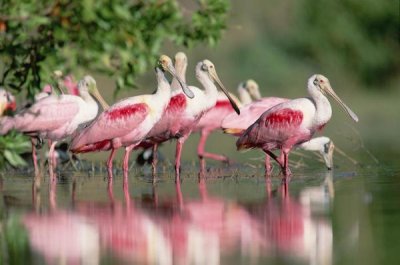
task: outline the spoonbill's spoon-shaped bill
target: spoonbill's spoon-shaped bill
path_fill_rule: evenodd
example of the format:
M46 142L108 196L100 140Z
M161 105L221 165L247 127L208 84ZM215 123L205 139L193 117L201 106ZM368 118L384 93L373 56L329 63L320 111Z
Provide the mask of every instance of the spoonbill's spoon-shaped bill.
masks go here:
M96 82L93 77L92 77L88 75L78 82L78 88L82 89L83 86L87 86L88 88L88 92L96 98L97 100L101 105L103 109L108 109L109 107L109 106L99 92L97 88Z
M182 88L182 90L185 94L186 96L190 98L194 98L194 93L190 90L185 82L178 76L174 67L172 61L169 57L165 55L161 55L159 59L158 63L164 71L168 71L179 83Z
M331 86L328 79L322 75L315 75L315 77L313 83L315 86L319 87L319 88L323 94L328 94L339 103L339 104L352 119L356 122L359 120L357 115L346 105L334 91Z
M214 65L208 60L204 60L203 63L202 67L204 71L208 71L208 72L210 76L218 85L224 93L226 95L237 114L240 114L240 112L239 108L236 103L232 98L228 91L224 86L220 80L216 72Z

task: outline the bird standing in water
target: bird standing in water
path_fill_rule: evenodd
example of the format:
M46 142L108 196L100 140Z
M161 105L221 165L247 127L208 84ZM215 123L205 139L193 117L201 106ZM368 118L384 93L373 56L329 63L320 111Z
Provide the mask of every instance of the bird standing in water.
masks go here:
M35 138L39 137L44 139L48 139L50 143L49 160L49 166L50 174L53 175L54 160L54 149L57 142L70 136L75 132L79 125L86 123L94 119L98 112L98 104L91 95L92 95L101 103L105 102L97 90L96 81L90 76L85 76L78 85L80 96L68 95L51 95L41 99L28 108L24 109L13 117L6 117L0 121L0 134L5 134L12 129L22 132L30 136Z
M109 171L112 171L112 164L116 149L121 147L125 147L125 154L123 164L123 169L126 173L128 170L129 157L132 150L143 141L149 132L160 119L168 104L171 94L170 85L164 75L164 71L168 71L179 80L181 86L184 93L189 96L193 96L193 93L189 90L184 82L180 81L180 78L176 76L176 72L171 60L168 56L162 55L158 61L159 67L156 68L156 73L158 85L156 93L147 95L141 95L124 99L111 106L101 114L87 127L80 132L72 141L71 148L72 152L78 153L112 149L107 164Z
M274 97L267 97L261 98L256 81L250 80L244 82L243 88L256 100L247 104L241 108L241 115L239 116L234 113L226 116L222 121L221 126L224 132L238 137L242 135L248 127L250 127L265 111L278 104L289 101L290 99ZM314 138L297 146L297 148L308 151L320 152L325 162L326 167L330 170L333 166L333 154L334 146L332 141L327 137L323 136ZM271 174L272 168L269 155L266 154L265 159L265 167L267 175Z
M165 112L159 124L152 129L147 137L146 141L155 144L153 154L157 154L156 145L173 138L177 139L175 162L175 170L176 180L179 181L180 177L181 151L184 143L204 113L216 104L218 93L217 88L214 82L218 84L229 100L235 110L239 113L239 109L234 101L220 80L217 74L213 63L208 60L203 60L197 64L195 72L197 80L204 86L205 91L193 86L189 87L194 95L193 99L187 97L183 94L179 92L172 96ZM156 164L153 162L153 173L155 170Z
M359 119L354 112L348 107L343 102L332 89L328 79L321 75L314 75L308 79L308 92L311 97L290 100L275 106L265 112L241 135L236 144L238 149L253 148L260 148L267 154L277 161L280 166L285 176L289 176L291 173L288 166L288 156L293 147L310 140L316 131L320 130L325 126L332 116L332 110L329 102L325 95L328 94L334 98L356 123ZM276 149L280 149L281 153L279 157L271 152Z

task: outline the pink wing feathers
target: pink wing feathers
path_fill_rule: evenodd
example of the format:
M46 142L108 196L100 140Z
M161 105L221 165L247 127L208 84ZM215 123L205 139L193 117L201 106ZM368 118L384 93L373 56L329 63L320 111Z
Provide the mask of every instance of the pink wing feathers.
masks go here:
M221 128L222 127L226 133L233 134L239 136L252 124L266 111L274 106L287 101L289 99L272 97L268 97L248 104L240 109L241 111L241 116L234 113L227 116L222 122Z
M85 152L85 149L90 149L95 148L98 144L102 149L109 147L107 142L114 138L122 137L128 134L138 127L141 124L148 114L150 110L148 105L144 103L135 103L137 104L119 105L112 107L104 112L87 127L80 132L77 137L75 137L71 145L71 150L74 152Z
M230 114L238 116L232 106L228 99L225 99L221 100L217 100L216 105L205 113L201 118L197 124L195 128L195 130L200 130L204 128L206 128L209 130L219 129L221 126L223 120L226 116Z
M279 146L281 142L290 137L293 132L296 131L302 122L303 118L303 114L301 111L288 108L284 108L273 111L267 111L246 130L238 140L236 144L238 149L250 148L255 147L269 146L269 149L275 148Z
M41 100L36 103L29 108L24 110L16 115L14 117L2 120L1 125L2 129L2 133L7 133L11 129L16 129L22 132L30 132L51 131L59 128L72 120L79 111L79 105L76 100L70 96L55 96L51 97L48 97Z

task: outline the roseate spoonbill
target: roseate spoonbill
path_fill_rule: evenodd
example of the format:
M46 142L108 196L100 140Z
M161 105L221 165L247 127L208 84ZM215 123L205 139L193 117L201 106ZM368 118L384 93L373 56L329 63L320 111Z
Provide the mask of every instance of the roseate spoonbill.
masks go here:
M310 140L316 131L321 130L331 118L332 112L331 106L325 95L328 94L334 98L353 120L357 122L358 118L354 112L348 107L343 102L332 89L328 79L321 75L314 75L308 79L308 88L309 98L302 98L286 101L275 106L264 112L240 137L236 143L238 150L246 148L260 148L267 154L277 161L286 177L291 174L288 165L288 156L293 147ZM281 151L279 158L271 151L275 149L280 149Z
M15 111L16 109L16 103L15 98L11 93L7 91L2 88L0 88L0 118L6 111L10 110L11 111Z
M72 76L70 74L62 79L63 75L61 71L54 71L53 75L57 82L57 85L63 95L64 94L62 87L66 87L70 95L79 96L78 84L74 81ZM33 166L34 164L35 173L36 175L39 171L36 152L37 146L41 146L43 140L39 137L31 137L32 152ZM40 93L36 94L34 98L35 102L52 95L57 96L53 88L50 84L46 84ZM56 152L54 153L56 157L60 151L55 147ZM24 106L28 108L32 106L32 103L30 103Z
M167 106L171 94L170 85L164 75L164 70L169 72L178 79L184 92L188 96L193 97L193 93L176 75L176 71L172 64L171 58L163 54L159 59L158 63L161 68L157 67L156 72L158 87L156 93L148 95L144 95L132 97L122 100L112 106L101 114L87 127L80 132L73 140L71 146L71 150L76 153L92 151L112 149L107 164L109 171L112 169L112 163L116 150L124 145L125 153L123 165L123 170L127 172L128 168L129 156L132 150L143 141L151 129L158 122Z
M98 110L97 102L90 96L93 95L100 103L104 104L104 100L98 92L95 80L90 76L85 76L78 84L80 96L68 95L52 95L41 99L28 108L24 109L13 117L7 117L1 120L0 125L0 134L6 134L10 129L15 129L32 137L38 137L47 139L51 142L50 146L49 157L50 172L52 173L54 157L54 150L56 142L72 135L79 126L92 120L96 117ZM36 161L36 154L33 152L34 161Z
M225 115L226 117L226 112L230 113L235 111L231 105L229 100L223 92L218 92L217 101L214 107L213 107L204 114L196 125L194 131L202 131L202 137L199 144L198 151L199 157L209 157L211 158L215 156L218 158L223 157L219 160L227 161L227 158L219 155L204 152L204 147L207 136L212 131L220 127L220 122ZM186 81L187 56L182 52L178 52L175 56L175 66L178 76L180 76L182 80ZM157 144L155 144L153 149L147 148L142 153L137 160L143 164L149 160L152 162L153 170L153 176L155 173L155 167L158 160L158 153L153 152L153 150L157 150ZM174 115L170 115L169 111L167 111L151 131L151 133L161 131L170 126L174 121L173 119ZM251 101L251 96L243 86L242 82L238 88L238 92L241 99L240 102L235 96L231 95L239 107L241 101L247 102ZM175 91L177 84L175 78L171 84L172 91ZM141 145L145 148L152 145L152 144L147 141ZM181 113L176 109L176 116Z
M243 88L257 100L246 105L241 108L241 115L239 116L234 113L228 114L222 121L221 126L225 133L231 134L237 136L241 136L243 132L259 118L265 111L278 104L288 101L290 99L274 97L269 97L261 98L259 92L257 83L253 80L249 80L244 83ZM303 143L297 147L308 151L316 151L321 154L325 162L326 167L330 170L333 166L333 154L334 146L332 141L327 137L318 137ZM266 154L265 164L266 172L269 174L272 168L269 161L269 156Z
M215 160L225 162L229 162L229 158L223 155L211 153L205 151L205 147L208 137L212 132L221 128L221 124L223 119L228 115L239 116L235 111L227 98L223 93L219 92L215 106L206 112L201 118L195 127L193 131L200 132L200 137L197 149L197 153L202 167L204 166L204 158L214 159ZM252 101L251 97L249 93L244 87L244 83L240 83L238 87L238 93L240 98L240 102L233 94L231 96L237 104L240 109L243 104L247 104Z
M175 166L176 180L180 179L180 164L182 148L184 143L191 133L197 123L204 113L216 104L218 93L217 88L214 82L218 84L229 100L230 103L237 113L240 113L239 108L220 80L216 72L214 64L208 60L203 60L196 65L196 77L206 90L202 90L196 87L190 86L195 96L194 99L187 98L180 92L172 96L167 108L160 122L152 129L147 137L147 142L154 143L153 155L157 154L157 144L158 144L173 138L177 139L176 149ZM153 171L155 173L156 159L153 159Z
M320 153L324 160L326 166L329 170L333 168L333 154L335 147L332 140L329 137L323 136L319 137L315 137L308 141L298 145L297 147L303 150L318 152Z

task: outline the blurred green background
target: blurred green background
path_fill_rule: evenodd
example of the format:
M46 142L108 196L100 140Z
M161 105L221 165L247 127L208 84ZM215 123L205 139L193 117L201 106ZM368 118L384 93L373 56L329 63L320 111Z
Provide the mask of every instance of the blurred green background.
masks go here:
M284 1L272 0L266 1L231 1L227 27L216 47L197 46L192 49L184 49L170 42L162 46L162 52L172 56L178 51L183 50L189 57L188 84L200 86L194 76L194 66L199 60L207 58L213 61L221 79L231 92L235 93L239 82L252 78L258 82L263 96L275 96L291 98L303 97L307 95L306 88L307 79L314 73L320 73L327 76L338 95L356 112L360 119L359 123L354 123L332 99L333 117L322 133L332 138L336 145L356 160L375 165L376 161L369 152L381 163L392 163L398 160L400 145L399 133L400 127L400 107L398 103L400 96L400 79L399 70L400 60L398 3L388 1L378 2L369 0L361 2L352 0L338 1ZM237 160L261 156L261 152L253 151L242 154L235 152L235 139L219 132L210 137L207 147L209 151L225 153ZM152 91L156 86L153 72L149 71L138 80L139 91L124 91L116 98L122 98ZM195 157L198 138L198 134L191 136L185 146L184 154L186 159ZM101 89L111 97L113 87L112 80L101 79ZM175 150L173 144L166 144L163 149L167 157L172 159ZM337 162L349 163L347 159L337 154Z
M326 1L299 0L295 1L261 0L243 1L203 0L199 1L149 1L150 5L161 5L160 13L179 10L182 14L165 18L154 16L161 21L166 21L165 24L146 25L135 31L136 24L131 26L123 24L126 14L119 9L117 25L110 24L111 29L121 27L136 34L155 42L154 46L139 46L148 57L137 68L120 68L124 81L112 67L101 73L97 71L98 66L89 65L91 70L81 70L97 55L82 53L82 57L76 66L78 78L85 72L96 75L100 89L110 103L126 97L154 91L156 84L151 63L161 52L172 56L178 51L185 51L189 57L188 78L189 85L199 85L194 76L195 63L205 58L213 61L224 84L234 93L239 82L252 78L259 83L262 95L294 98L306 96L306 81L313 73L321 73L328 77L337 93L359 116L361 122L354 124L333 100L333 118L322 133L332 138L336 145L354 158L368 163L397 161L396 157L400 154L400 141L398 136L400 108L397 104L400 94L399 2L393 1L354 0ZM214 152L222 152L236 159L261 156L259 152L249 152L244 155L235 151L235 139L219 133L211 136L207 149ZM185 160L195 158L198 134L189 139L184 151ZM99 9L102 4L108 7L104 2L83 1L83 6L94 8L94 12L104 12ZM166 157L173 158L174 145L165 144L164 150ZM93 30L83 28L84 24L78 32L85 30L89 33L79 33L78 41L91 32L98 37ZM79 13L90 27L97 21L84 17L88 10ZM115 96L116 87L121 88L121 83L127 87L134 84L138 89L123 89ZM64 47L62 57L80 56L80 51L67 53ZM48 65L71 68L59 61ZM141 31L153 25L155 34ZM150 24L154 22L151 16L142 15ZM58 1L73 10L77 5L67 6L68 1ZM104 158L104 154L90 155L94 159ZM131 70L137 79L126 78ZM110 47L104 47L99 50L105 55ZM75 20L71 20L62 27L73 25ZM226 29L220 33L226 17ZM117 6L125 1L112 1ZM183 37L194 40L188 43ZM200 13L191 13L199 8ZM155 37L159 33L162 38ZM21 94L19 100L24 101Z

